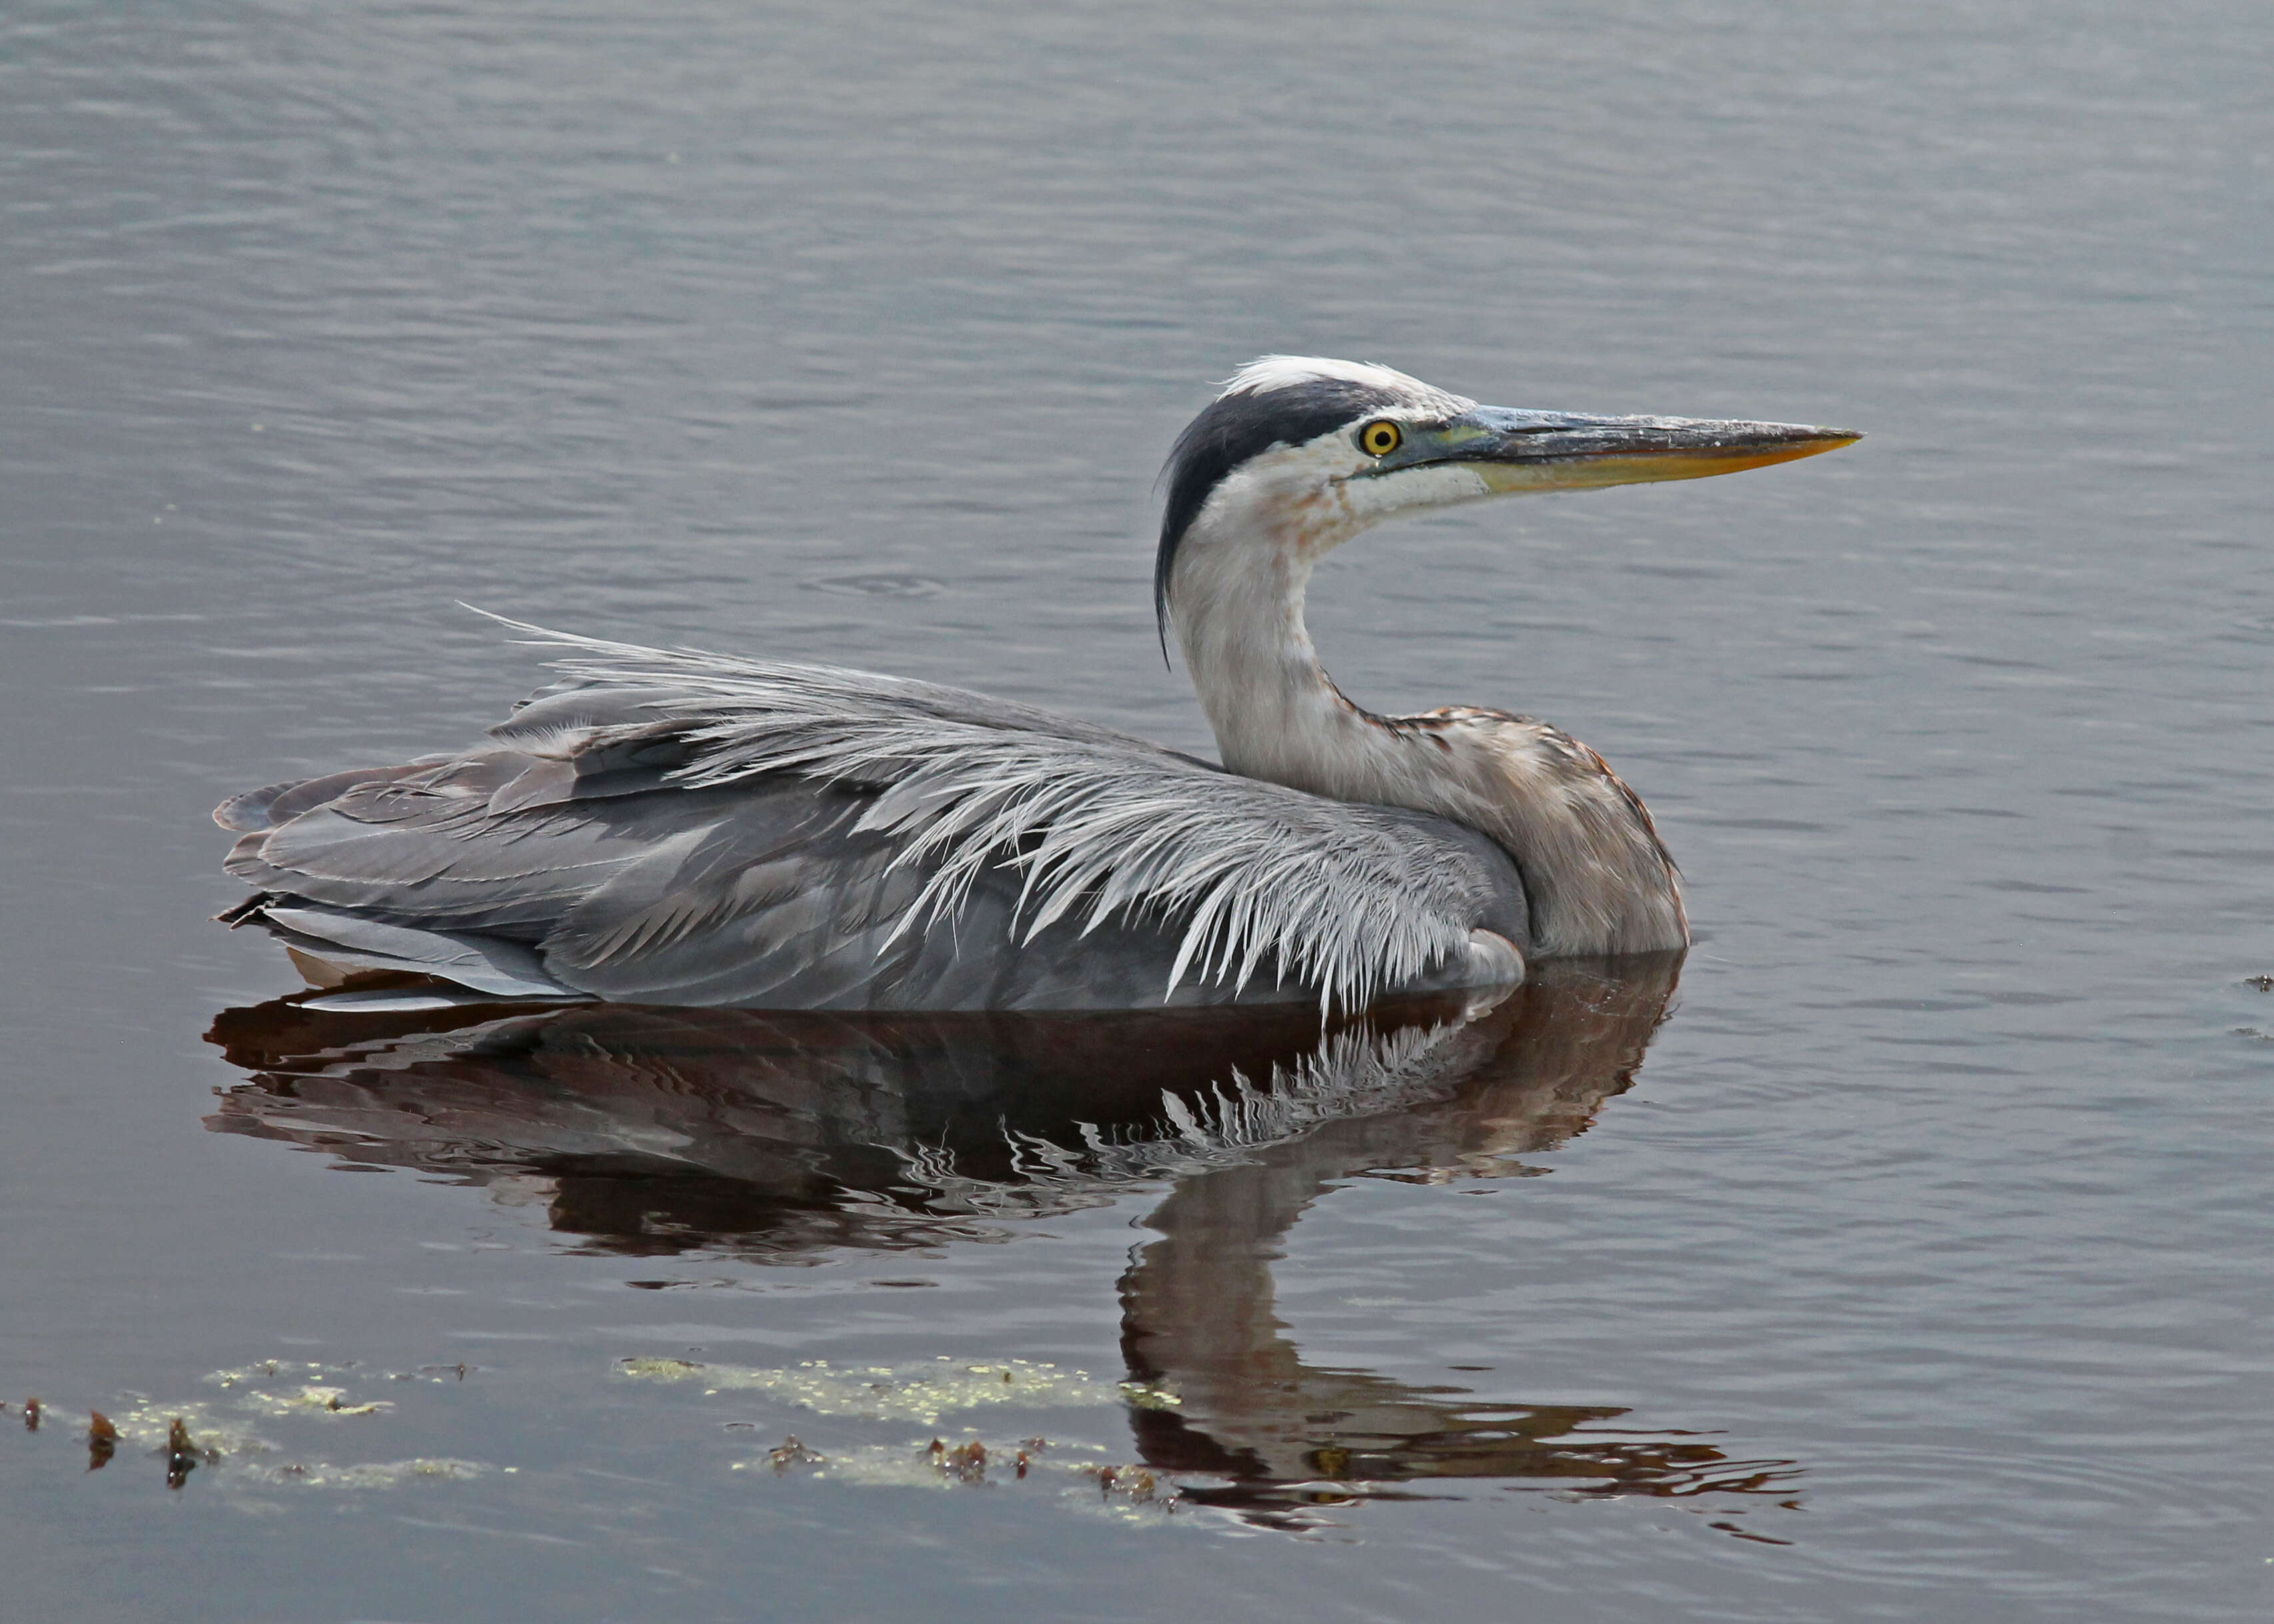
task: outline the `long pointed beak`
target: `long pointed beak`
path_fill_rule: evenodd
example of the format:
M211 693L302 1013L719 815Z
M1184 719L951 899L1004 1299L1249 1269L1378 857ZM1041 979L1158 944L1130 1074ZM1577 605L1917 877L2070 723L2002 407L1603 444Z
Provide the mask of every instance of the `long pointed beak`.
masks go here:
M1853 431L1809 425L1645 417L1599 417L1480 408L1457 421L1460 442L1443 460L1467 463L1494 493L1584 488L1709 477L1790 461L1846 447L1863 437Z

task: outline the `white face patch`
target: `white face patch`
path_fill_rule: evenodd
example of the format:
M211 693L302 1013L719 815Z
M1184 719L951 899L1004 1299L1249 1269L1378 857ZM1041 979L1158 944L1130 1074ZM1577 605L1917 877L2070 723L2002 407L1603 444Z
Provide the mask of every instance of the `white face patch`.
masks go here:
M1359 450L1349 430L1341 427L1300 446L1279 447L1251 459L1213 491L1191 538L1196 546L1231 541L1244 536L1269 537L1281 547L1314 558L1340 545L1367 528L1400 515L1477 500L1495 493L1474 466L1457 463L1423 464L1381 474L1371 472L1375 461Z
M1271 455L1273 484L1291 497L1302 485L1326 498L1325 506L1348 521L1351 533L1401 515L1480 500L1495 492L1475 466L1459 463L1426 463L1384 472L1375 472L1376 462L1357 447L1352 430L1337 429L1303 446ZM1395 414L1383 414L1392 421L1412 421Z
M1474 465L1457 463L1436 463L1412 467L1383 475L1347 477L1341 484L1342 500L1352 515L1367 525L1402 514L1480 500L1495 493Z

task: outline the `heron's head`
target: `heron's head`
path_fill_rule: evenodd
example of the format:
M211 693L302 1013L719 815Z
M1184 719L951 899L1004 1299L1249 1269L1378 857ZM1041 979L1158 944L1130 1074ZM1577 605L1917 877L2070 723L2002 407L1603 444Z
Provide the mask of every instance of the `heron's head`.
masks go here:
M1178 437L1165 472L1168 492L1156 567L1156 605L1166 621L1178 557L1187 547L1269 547L1306 560L1392 515L1507 494L1699 477L1785 462L1846 446L1861 437L1847 430L1767 423L1589 415L1482 406L1382 366L1316 357L1267 356L1242 370Z

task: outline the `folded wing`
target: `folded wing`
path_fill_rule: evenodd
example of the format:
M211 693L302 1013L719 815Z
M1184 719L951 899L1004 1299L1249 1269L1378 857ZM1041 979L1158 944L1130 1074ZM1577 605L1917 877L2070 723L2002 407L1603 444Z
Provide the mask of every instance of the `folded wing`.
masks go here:
M523 704L476 749L258 790L223 804L215 818L241 835L227 867L265 893L248 911L307 957L350 968L410 968L501 996L599 997L624 1002L836 1009L1095 1008L1302 998L1353 1008L1386 991L1479 980L1477 930L1526 945L1525 900L1513 865L1483 836L1421 813L1336 802L1238 776L1128 735L988 696L870 673L607 643L507 623L563 653L558 682Z

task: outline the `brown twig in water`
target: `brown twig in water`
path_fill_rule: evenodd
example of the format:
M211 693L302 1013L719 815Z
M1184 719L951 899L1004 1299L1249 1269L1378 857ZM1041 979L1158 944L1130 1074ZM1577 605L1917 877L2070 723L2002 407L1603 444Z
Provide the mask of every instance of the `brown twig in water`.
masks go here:
M169 1489L178 1490L185 1485L189 1474L204 1459L211 1459L214 1452L199 1448L190 1436L184 1420L176 1416L170 1422L166 1449L167 1483Z
M115 1425L102 1411L92 1411L87 1439L89 1454L88 1471L97 1470L108 1464L116 1454L118 1435Z

